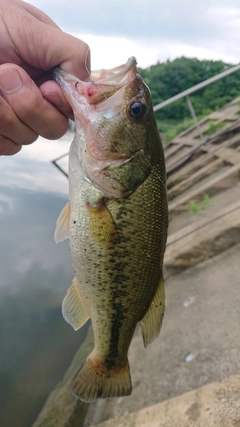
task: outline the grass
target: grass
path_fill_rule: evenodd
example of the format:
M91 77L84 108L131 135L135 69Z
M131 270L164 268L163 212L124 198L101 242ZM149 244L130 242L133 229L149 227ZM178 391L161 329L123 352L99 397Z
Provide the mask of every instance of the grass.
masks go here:
M187 118L181 121L171 120L167 122L164 122L158 119L156 119L159 131L162 137L163 144L166 144L179 134L193 125L194 125L194 120L191 118ZM227 123L226 121L221 121L223 122L217 123L212 120L208 120L209 129L204 132L205 135L209 136L221 130ZM198 121L210 114L212 111L209 109L204 112L204 114L198 117ZM239 103L240 106L240 100Z
M187 129L194 124L194 120L192 119L186 119L182 121L177 123L168 123L157 120L158 127L162 136L163 136L163 143L166 144L176 136L183 131Z
M201 202L197 202L193 200L189 202L189 212L194 215L207 209L210 205L212 201L212 199L206 194L205 194L202 201Z
M203 133L206 135L211 135L215 133L221 129L225 126L227 122L225 121L223 121L219 123L215 123L214 121L210 120L208 121L209 129Z

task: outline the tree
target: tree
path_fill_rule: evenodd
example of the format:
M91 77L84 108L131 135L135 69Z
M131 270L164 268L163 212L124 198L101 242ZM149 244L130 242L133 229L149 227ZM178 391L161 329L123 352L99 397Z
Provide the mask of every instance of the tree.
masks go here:
M180 57L172 61L169 60L164 63L158 63L146 69L140 69L140 73L146 83L150 88L152 94L153 106L197 84L224 71L233 65L219 61L199 60L195 58ZM208 86L192 95L191 98L196 114L200 117L220 108L233 99L240 95L240 70ZM172 104L157 112L156 116L158 123L175 123L190 117L190 113L184 98Z

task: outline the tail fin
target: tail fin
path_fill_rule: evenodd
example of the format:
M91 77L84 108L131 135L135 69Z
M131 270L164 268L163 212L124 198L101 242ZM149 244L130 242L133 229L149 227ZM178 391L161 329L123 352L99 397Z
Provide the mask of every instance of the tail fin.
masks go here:
M96 401L99 398L109 398L121 396L125 396L131 394L132 388L129 366L128 360L124 367L118 368L113 368L109 369L101 363L97 363L94 358L90 356L77 373L73 379L71 386L71 389L74 395L84 402L89 403Z

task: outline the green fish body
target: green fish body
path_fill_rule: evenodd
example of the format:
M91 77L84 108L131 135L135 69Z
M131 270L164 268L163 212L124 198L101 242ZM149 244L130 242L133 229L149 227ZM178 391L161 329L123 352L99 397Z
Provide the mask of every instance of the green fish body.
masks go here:
M131 394L132 388L128 360L128 351L137 323L140 322L145 347L159 334L164 312L164 287L162 273L163 258L166 241L168 219L164 154L153 112L150 93L137 71L135 58L130 58L126 65L109 71L103 70L92 73L93 82L81 82L75 77L59 69L55 70L54 75L73 109L76 123L76 134L69 153L69 202L61 213L57 223L55 237L56 243L68 237L69 241L75 278L63 302L63 316L75 329L79 329L90 317L94 334L95 348L73 379L72 392L83 401L92 402L99 398L113 397Z

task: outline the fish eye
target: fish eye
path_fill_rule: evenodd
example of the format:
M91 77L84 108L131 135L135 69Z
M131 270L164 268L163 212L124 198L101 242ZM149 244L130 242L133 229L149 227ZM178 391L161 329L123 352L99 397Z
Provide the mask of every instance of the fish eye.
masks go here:
M142 119L145 114L147 109L145 104L139 101L135 101L131 103L129 107L129 114L133 119L138 120Z

